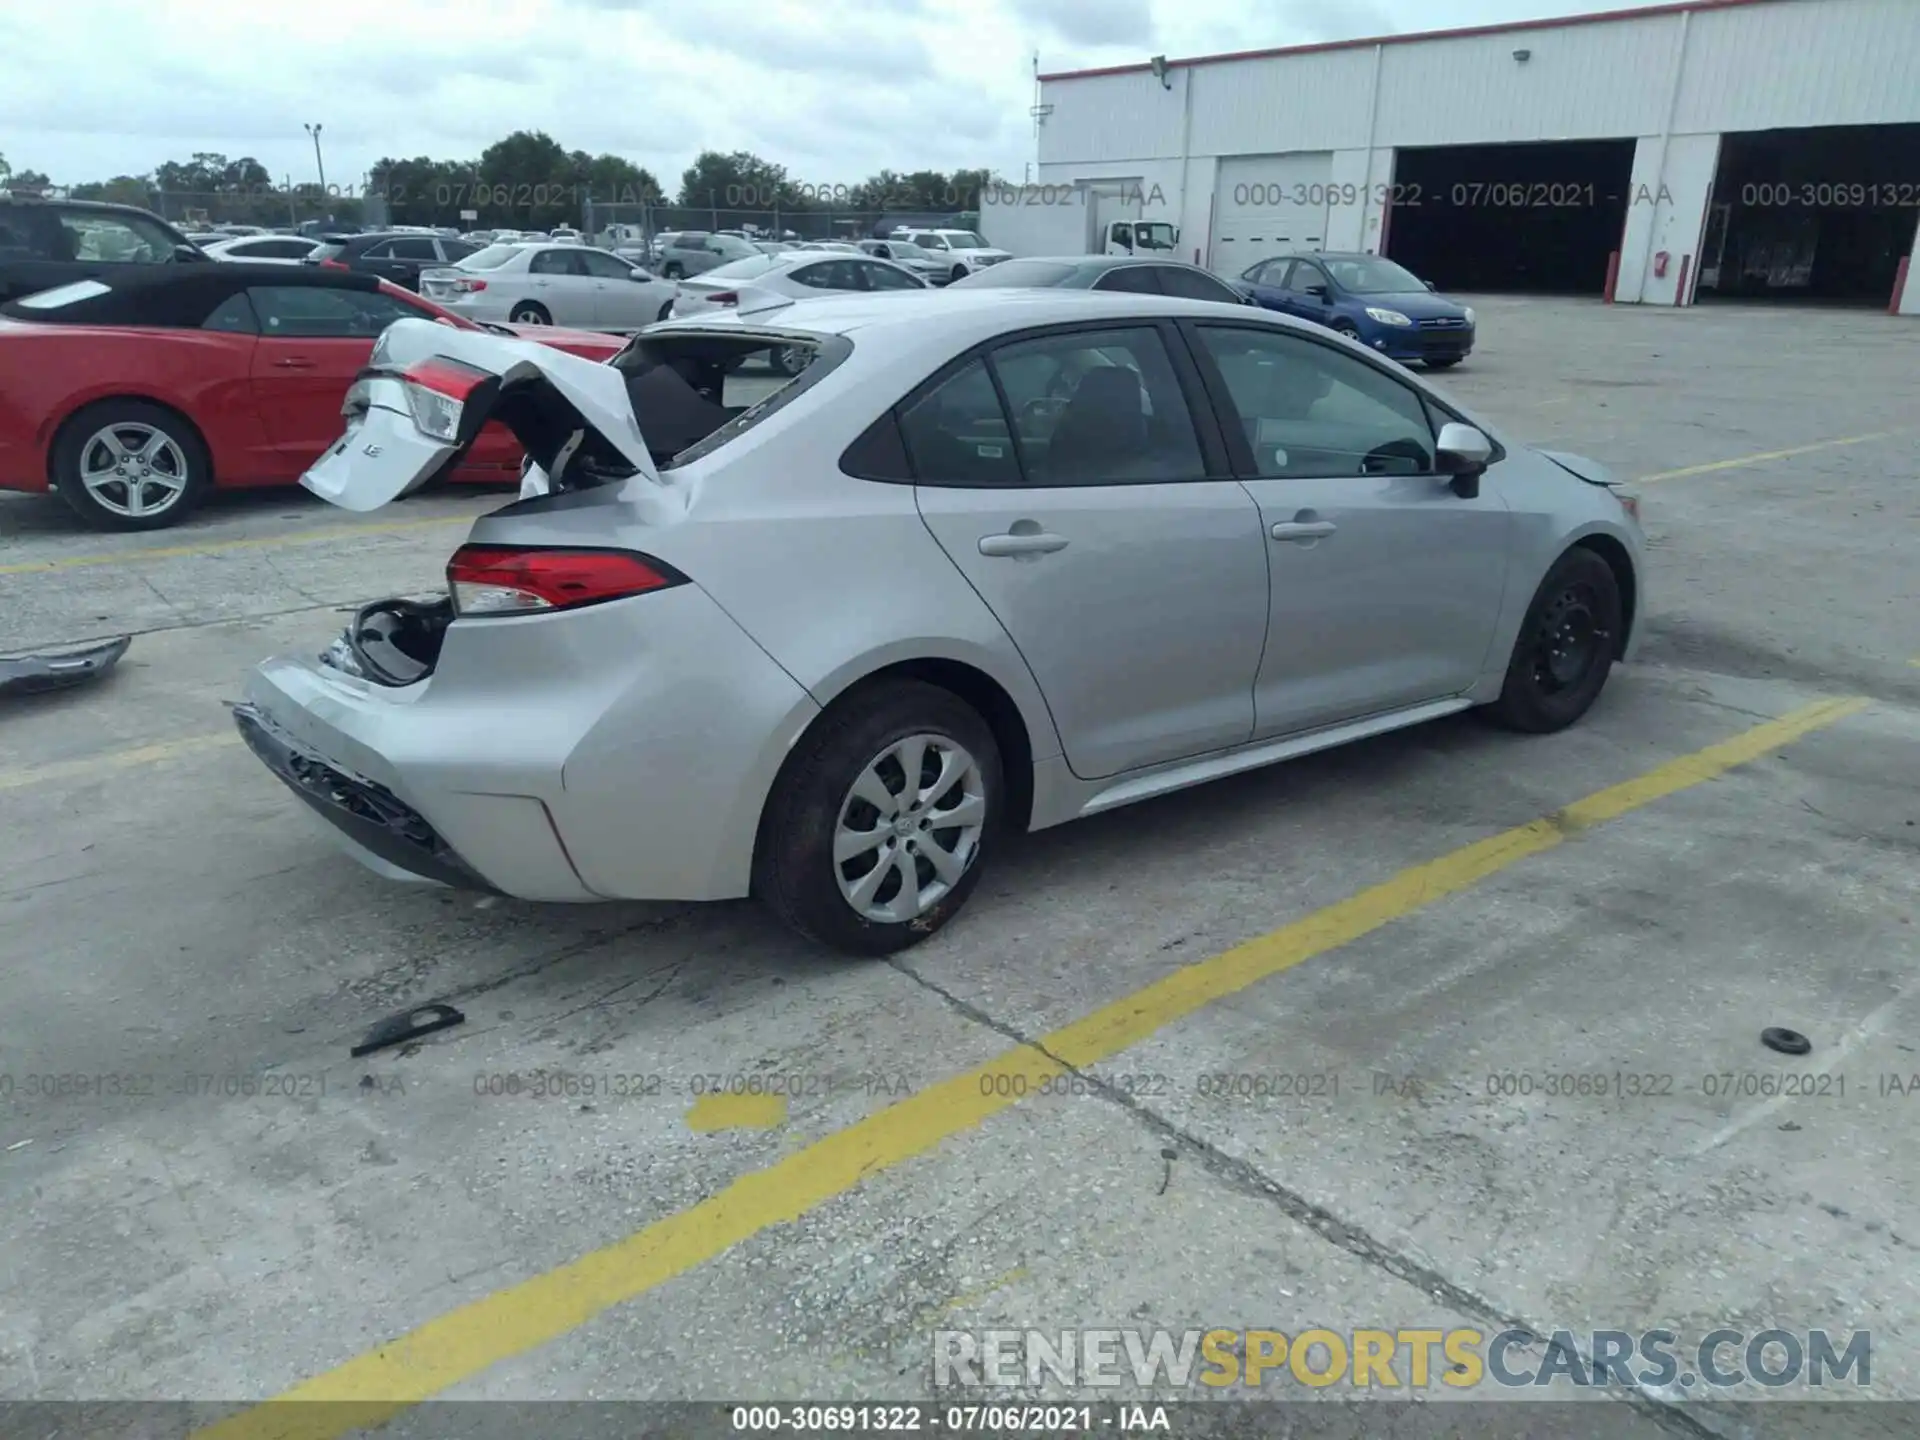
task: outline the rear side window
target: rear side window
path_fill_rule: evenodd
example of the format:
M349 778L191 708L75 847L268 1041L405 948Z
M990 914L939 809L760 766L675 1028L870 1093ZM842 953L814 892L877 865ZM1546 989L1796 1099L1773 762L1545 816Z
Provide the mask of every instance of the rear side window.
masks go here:
M688 464L714 452L786 404L840 360L851 347L839 337L822 337L817 344L784 345L764 339L707 333L677 333L640 337L612 363L626 376L630 402L652 458L661 469Z
M1240 296L1217 279L1200 271L1176 266L1158 266L1158 276L1164 293L1173 297L1233 304L1239 303Z
M549 249L540 251L533 256L528 267L530 273L550 276L580 274L576 253L563 249Z
M1011 431L995 385L983 359L974 359L900 411L900 424L913 473L922 484L977 487L1020 485L1023 479Z
M347 249L346 244L339 242L329 242L321 245L313 252L310 258L316 261L336 259Z
M1155 267L1144 265L1127 265L1111 270L1100 278L1092 288L1099 291L1146 294L1162 294L1155 272Z
M204 330L230 333L257 334L260 328L257 316L245 292L236 292L215 309L201 325Z
M431 260L439 258L432 239L421 237L393 241L388 254L393 258L408 260Z
M953 283L958 288L1050 287L1062 285L1076 273L1076 266L1070 263L1029 259L1015 259L974 272Z

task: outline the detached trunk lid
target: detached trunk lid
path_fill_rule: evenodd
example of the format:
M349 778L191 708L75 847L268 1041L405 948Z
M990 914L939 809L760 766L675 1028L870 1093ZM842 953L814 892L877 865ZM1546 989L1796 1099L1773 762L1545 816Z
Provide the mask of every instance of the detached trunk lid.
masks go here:
M407 319L392 323L376 345L370 364L350 389L343 407L345 432L301 477L302 486L330 503L355 512L373 511L422 487L472 445L490 418L508 426L539 470L562 478L575 459L662 483L627 396L626 377L612 366L535 342L451 328L434 321Z

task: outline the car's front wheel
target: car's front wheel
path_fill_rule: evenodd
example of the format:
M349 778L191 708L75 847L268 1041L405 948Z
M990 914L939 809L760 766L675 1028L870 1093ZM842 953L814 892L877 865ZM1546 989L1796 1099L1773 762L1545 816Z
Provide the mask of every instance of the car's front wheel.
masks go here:
M1624 611L1619 586L1610 564L1583 545L1569 550L1557 560L1537 590L1517 637L1500 697L1486 709L1489 717L1508 728L1529 733L1549 733L1572 725L1591 707L1605 685L1618 649Z
M173 412L152 403L130 400L106 400L77 413L63 428L52 455L52 474L58 494L85 520L98 528L129 530L161 529L179 522L197 505L211 485L211 468L204 445L194 428Z
M961 265L956 265L950 273L949 279L949 283L956 282L965 278L969 272L965 266Z
M790 927L818 942L849 954L877 958L915 945L943 927L963 905L977 881L1002 819L1005 790L1000 753L990 728L970 706L949 691L917 681L887 681L845 696L811 728L785 766L767 808L757 848L755 890Z

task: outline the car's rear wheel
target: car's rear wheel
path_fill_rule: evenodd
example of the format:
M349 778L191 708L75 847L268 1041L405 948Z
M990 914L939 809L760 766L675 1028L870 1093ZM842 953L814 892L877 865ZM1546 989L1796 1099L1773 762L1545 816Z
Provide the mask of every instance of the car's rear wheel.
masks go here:
M684 278L685 273L683 265L676 263L667 263L663 268L661 273L663 278L676 281Z
M137 400L107 400L80 411L63 428L52 455L52 475L58 494L88 523L103 529L150 530L177 524L198 504L211 485L211 468L204 445L194 428L174 412Z
M949 283L956 282L966 277L969 272L964 266L956 265L952 270L949 276Z
M943 927L963 905L977 882L1001 821L1005 791L1001 758L991 730L969 705L944 689L916 681L888 681L846 696L813 726L784 768L764 816L757 855L755 891L790 927L817 942L855 956L878 957L915 945Z
M534 302L520 302L513 307L509 315L509 322L516 324L542 326L552 324L551 316L544 306Z
M1618 583L1611 567L1593 550L1576 546L1557 559L1538 589L1520 629L1500 697L1486 711L1490 718L1511 729L1529 733L1547 733L1563 729L1578 720L1595 702L1611 671L1623 622L1623 609Z

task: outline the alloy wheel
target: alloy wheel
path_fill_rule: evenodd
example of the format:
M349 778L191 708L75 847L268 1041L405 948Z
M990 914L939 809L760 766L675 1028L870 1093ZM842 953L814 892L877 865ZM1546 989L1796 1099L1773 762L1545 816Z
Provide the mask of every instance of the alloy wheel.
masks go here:
M833 837L833 865L843 898L864 919L885 924L908 923L929 911L951 892L976 858L987 817L985 778L976 757L950 737L921 732L892 743L865 765L850 787L839 810Z
M143 423L131 422L104 427L89 438L80 453L79 479L91 498L103 509L115 515L133 519L152 517L172 508L186 492L192 476L181 447L163 431Z

